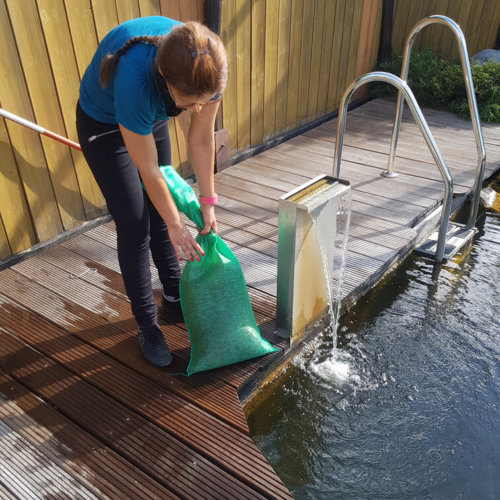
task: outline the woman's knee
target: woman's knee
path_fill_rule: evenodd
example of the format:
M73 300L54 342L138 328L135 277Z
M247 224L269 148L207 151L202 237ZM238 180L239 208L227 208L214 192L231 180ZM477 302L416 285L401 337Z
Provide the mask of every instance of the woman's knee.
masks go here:
M149 243L150 233L150 227L149 216L145 207L141 213L120 209L117 213L110 210L114 220L118 237L122 242L132 244Z

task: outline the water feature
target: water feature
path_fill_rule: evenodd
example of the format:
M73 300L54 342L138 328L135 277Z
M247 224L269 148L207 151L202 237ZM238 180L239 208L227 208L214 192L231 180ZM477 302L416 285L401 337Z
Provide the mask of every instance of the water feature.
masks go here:
M268 396L249 417L250 430L256 443L296 498L340 499L417 498L462 498L489 499L500 498L500 320L498 315L500 288L500 217L489 210L478 219L479 231L471 248L462 250L453 260L442 266L422 257L411 257L344 316L339 323L338 349L331 363L321 363L331 355L334 341L328 329L290 365L269 391Z
M334 270L343 268L337 260L343 256L339 250L346 248L350 206L350 187L348 182L325 175L321 175L298 187L280 198L279 206L278 255L277 297L277 334L290 339L290 345L293 349L312 333L316 332L316 325L324 319L330 309L333 313L331 290L337 275Z
M345 379L349 372L349 366L339 358L337 347L337 334L344 276L347 258L348 238L348 233L350 225L351 209L351 191L347 190L340 198L336 216L336 233L329 232L330 236L333 240L327 247L333 249L331 260L320 244L320 250L327 287L329 315L323 331L324 335L330 335L332 344L331 349L321 349L316 347L314 360L311 364L312 370L319 374L326 373L335 379ZM326 237L320 234L320 226L314 218L313 223L317 234L317 238L320 242ZM328 234L328 228L324 228L324 232ZM309 352L314 344L309 345ZM296 359L304 360L303 356Z

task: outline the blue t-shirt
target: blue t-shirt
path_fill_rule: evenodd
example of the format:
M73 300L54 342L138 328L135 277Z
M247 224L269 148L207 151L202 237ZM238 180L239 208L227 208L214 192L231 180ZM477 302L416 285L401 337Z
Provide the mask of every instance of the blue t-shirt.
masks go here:
M154 16L129 20L112 29L103 39L99 45L94 56L81 81L79 103L84 112L97 121L110 124L119 124L137 134L146 135L152 132L153 122L158 119L166 119L165 108L162 97L155 84L152 66L157 50L155 46L139 43L132 46L119 59L115 75L106 87L102 88L99 79L99 72L101 61L106 54L117 52L131 37L148 35L149 36L164 35L170 32L173 27L182 23L162 16Z

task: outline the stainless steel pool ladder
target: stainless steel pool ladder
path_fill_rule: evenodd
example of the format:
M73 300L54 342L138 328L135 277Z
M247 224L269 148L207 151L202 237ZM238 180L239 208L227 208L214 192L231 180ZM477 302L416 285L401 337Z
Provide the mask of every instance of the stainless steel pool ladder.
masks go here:
M389 156L388 169L381 175L391 178L397 176L394 164L401 123L404 100L406 100L440 171L445 187L444 197L440 220L439 230L434 234L418 249L421 253L434 256L438 262L451 258L476 232L475 227L486 160L486 154L468 57L465 39L459 25L446 16L432 15L418 22L408 35L404 49L401 78L385 72L372 72L361 76L354 81L344 93L339 110L334 158L333 176L339 177L346 118L347 107L354 92L361 86L374 81L386 82L398 88L398 95ZM424 27L434 23L443 24L452 30L457 40L466 88L468 101L478 154L478 161L473 191L473 198L467 224L466 226L449 222L452 207L453 191L453 180L417 102L407 82L411 52L415 38Z

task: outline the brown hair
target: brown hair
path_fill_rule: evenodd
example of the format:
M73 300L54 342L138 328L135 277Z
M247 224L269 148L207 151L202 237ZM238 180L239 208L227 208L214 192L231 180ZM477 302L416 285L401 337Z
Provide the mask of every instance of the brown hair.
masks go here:
M138 43L142 43L157 46L156 64L167 81L180 92L186 95L214 95L223 92L226 84L227 74L227 58L223 43L219 37L205 26L196 22L189 22L174 27L169 34L162 36L144 36L134 37L129 40L117 51L113 54L107 54L100 64L100 80L102 88L107 86L114 75L120 57L132 46Z

